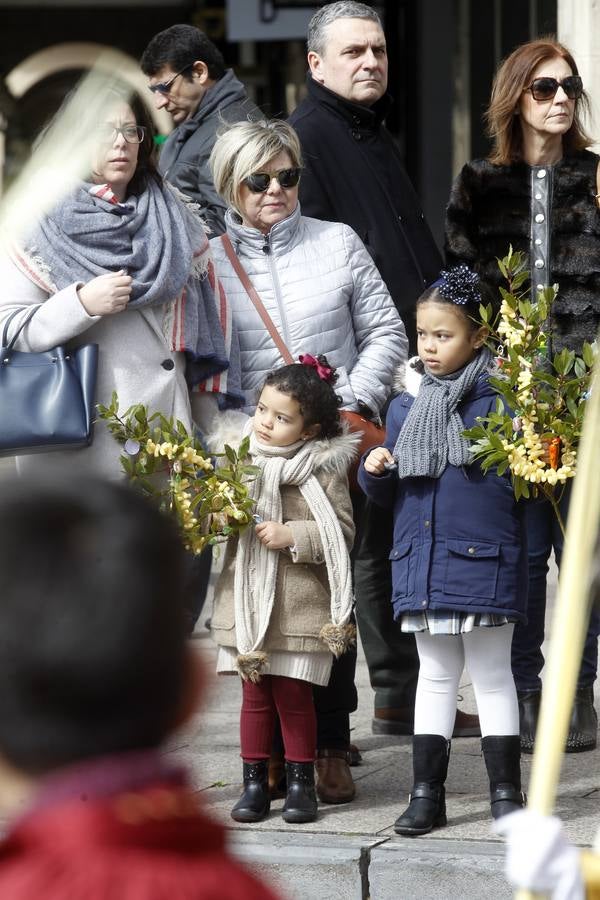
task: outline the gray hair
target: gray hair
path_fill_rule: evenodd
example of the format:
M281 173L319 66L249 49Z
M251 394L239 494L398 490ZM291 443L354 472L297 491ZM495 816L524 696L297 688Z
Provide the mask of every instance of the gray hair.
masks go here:
M260 171L282 152L288 153L293 168L302 168L302 159L299 139L293 127L283 120L260 120L240 122L231 125L219 134L210 156L210 164L215 188L227 205L234 208L240 214L239 196L244 179L254 172Z
M352 0L338 0L323 7L314 14L309 23L307 34L307 48L309 52L314 52L320 56L324 54L326 43L325 31L328 26L340 18L353 18L368 19L374 21L383 29L380 17L374 9L363 3Z

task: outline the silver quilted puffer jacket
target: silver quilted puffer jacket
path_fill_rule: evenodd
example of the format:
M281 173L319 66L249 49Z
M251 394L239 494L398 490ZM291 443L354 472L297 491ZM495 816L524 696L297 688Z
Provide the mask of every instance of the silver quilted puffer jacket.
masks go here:
M404 327L381 276L360 239L349 226L303 217L299 205L291 215L273 226L268 235L242 225L238 215L229 209L226 215L226 229L237 255L293 358L297 359L300 354L325 355L337 371L336 392L342 396L344 408L356 410L359 399L375 413L379 412L390 393L394 369L406 361L408 344ZM285 363L227 258L220 238L213 238L211 243L216 269L232 309L233 327L238 331L241 351L242 387L246 393L249 413L254 408L257 393L267 373Z

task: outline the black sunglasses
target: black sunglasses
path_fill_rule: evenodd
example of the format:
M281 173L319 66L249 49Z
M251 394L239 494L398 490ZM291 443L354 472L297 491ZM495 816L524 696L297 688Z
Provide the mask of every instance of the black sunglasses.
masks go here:
M168 94L172 85L176 79L188 69L192 67L193 63L191 63L174 75L169 81L148 85L149 90L153 93L158 93L164 95Z
M253 173L242 181L252 193L263 193L267 191L273 178L277 180L280 186L285 189L292 188L298 185L300 178L301 168L286 168L273 173L259 172L261 173Z
M525 92L530 91L533 97L537 101L547 101L553 99L557 92L559 87L561 87L569 100L579 99L582 95L583 91L583 83L581 77L576 75L572 75L565 78L560 81L552 77L543 77L535 78L527 88L525 88Z

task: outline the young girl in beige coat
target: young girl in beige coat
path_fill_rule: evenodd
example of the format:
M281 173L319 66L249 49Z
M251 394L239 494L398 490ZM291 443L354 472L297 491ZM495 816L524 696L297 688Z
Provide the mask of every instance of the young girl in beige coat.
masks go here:
M286 757L287 793L282 816L289 823L314 821L317 810L314 782L316 724L311 685L327 685L334 655L341 655L354 637L354 627L349 624L353 599L349 556L354 530L346 470L356 451L356 437L342 432L338 409L339 400L334 391L335 375L324 357L302 356L297 364L274 370L265 380L253 419L247 423L252 461L259 469L250 489L256 502L255 526L228 544L222 575L217 586L212 621L213 634L219 646L218 672L238 672L242 679L241 750L244 766L244 792L231 813L235 821L256 822L269 813L268 766L276 715L280 718Z

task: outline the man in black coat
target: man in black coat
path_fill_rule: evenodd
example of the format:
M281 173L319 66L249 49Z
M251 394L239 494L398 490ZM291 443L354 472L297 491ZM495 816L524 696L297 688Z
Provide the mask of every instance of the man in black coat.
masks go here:
M385 38L377 12L363 4L341 1L324 7L312 17L308 34L308 62L311 70L307 80L308 95L289 118L300 137L305 161L300 186L300 201L304 215L349 224L359 235L369 250L385 281L405 325L414 352L415 346L415 301L424 289L438 277L442 260L394 142L383 122L392 102L387 90L387 62Z
M289 118L301 140L304 162L299 194L303 215L349 224L358 233L373 257L403 320L413 351L415 347L415 305L418 297L438 276L443 262L393 140L383 123L392 100L387 92L388 69L385 37L378 14L363 3L341 0L323 7L311 19L308 30L308 95ZM359 528L354 565L357 617L375 699L374 733L412 734L415 696L419 660L413 635L403 634L392 616L389 558L392 531L390 515L377 507L356 508L365 501L356 496L355 515ZM325 744L339 745L333 725L354 710L353 661L348 653L335 663L329 688L317 688L315 694L320 729L319 757ZM351 794L344 760L334 760L327 754L317 762L321 800L327 792L331 799ZM455 736L479 733L477 719L459 711Z

